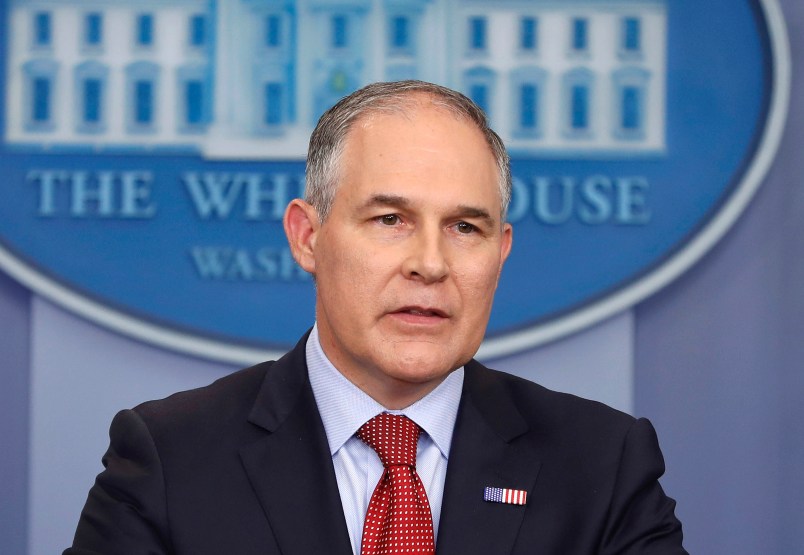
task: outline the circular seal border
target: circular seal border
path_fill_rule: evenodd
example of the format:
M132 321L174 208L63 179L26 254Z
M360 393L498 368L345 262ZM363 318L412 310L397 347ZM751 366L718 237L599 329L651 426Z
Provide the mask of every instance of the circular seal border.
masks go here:
M496 358L555 340L590 326L634 305L667 285L687 270L721 239L747 207L766 175L777 153L788 115L791 81L791 60L788 36L784 16L777 0L759 0L768 29L772 61L771 97L765 125L755 155L734 191L712 219L681 249L647 274L601 300L587 304L576 311L551 320L540 326L485 341L476 356L484 358Z
M645 275L602 299L585 305L569 313L524 330L485 340L476 355L480 358L487 359L501 357L541 345L581 330L625 310L661 289L686 271L723 237L747 207L766 175L776 155L788 115L791 81L791 59L786 25L778 0L759 0L769 34L773 73L771 83L772 88L767 118L755 155L734 191L712 219L678 251ZM37 294L72 312L111 330L156 346L198 357L236 364L249 364L283 355L284 351L246 347L200 337L144 321L79 294L18 259L0 245L0 268Z

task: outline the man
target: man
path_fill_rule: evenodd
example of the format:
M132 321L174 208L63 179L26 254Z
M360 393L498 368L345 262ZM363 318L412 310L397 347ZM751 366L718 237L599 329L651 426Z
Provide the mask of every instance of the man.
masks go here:
M504 220L511 189L508 159L501 142L475 104L456 92L423 82L372 84L341 101L322 117L309 143L306 200L292 200L285 213L285 230L296 261L316 278L316 325L286 357L233 374L205 388L141 405L114 418L104 470L91 490L69 553L306 554L378 553L373 531L396 552L397 510L383 502L384 487L397 487L397 476L366 428L380 414L412 428L415 459L404 471L405 510L415 511L423 546L415 553L463 554L526 553L565 554L684 554L673 502L656 482L664 469L654 430L646 421L488 369L471 359L483 339L500 273L512 246L512 228Z

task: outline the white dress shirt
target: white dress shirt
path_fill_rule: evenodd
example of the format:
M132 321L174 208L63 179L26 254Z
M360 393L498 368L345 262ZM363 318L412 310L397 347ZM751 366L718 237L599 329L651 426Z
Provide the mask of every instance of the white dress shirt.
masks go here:
M450 446L463 384L464 372L462 367L454 371L428 395L402 410L388 410L344 377L329 361L321 348L317 329L315 325L306 343L306 356L310 381L327 437L354 555L360 555L363 524L371 496L383 472L383 467L376 452L354 435L363 424L380 413L404 414L423 429L418 441L417 456L417 471L426 490L431 509L435 536L437 537Z

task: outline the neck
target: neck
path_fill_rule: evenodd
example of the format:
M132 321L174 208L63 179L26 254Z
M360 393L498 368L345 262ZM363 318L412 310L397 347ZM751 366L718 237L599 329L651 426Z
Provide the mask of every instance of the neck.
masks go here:
M425 384L421 384L402 382L398 380L394 380L396 383L389 384L384 381L381 383L359 383L346 374L342 374L348 379L385 408L391 410L400 410L408 407L425 397L446 379L446 375L435 381L430 381Z

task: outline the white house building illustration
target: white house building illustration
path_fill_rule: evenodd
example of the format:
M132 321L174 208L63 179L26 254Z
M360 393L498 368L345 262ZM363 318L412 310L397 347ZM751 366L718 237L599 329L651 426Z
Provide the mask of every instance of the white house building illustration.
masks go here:
M65 0L11 0L8 5L5 142L21 148L107 152L134 151L196 151L208 158L303 159L309 134L321 113L341 97L372 81L414 78L437 82L463 91L484 109L514 155L543 156L660 154L665 150L667 17L665 0L507 0L503 3L474 0Z

